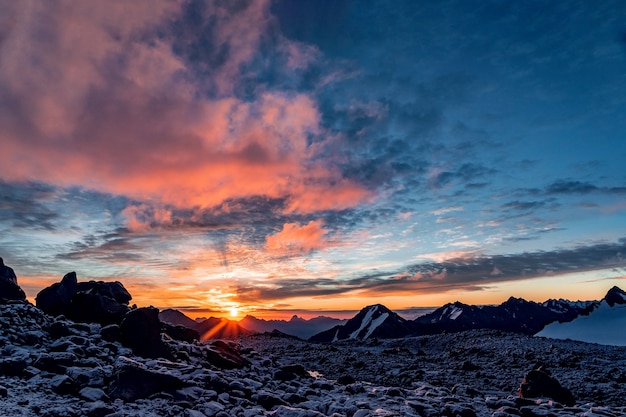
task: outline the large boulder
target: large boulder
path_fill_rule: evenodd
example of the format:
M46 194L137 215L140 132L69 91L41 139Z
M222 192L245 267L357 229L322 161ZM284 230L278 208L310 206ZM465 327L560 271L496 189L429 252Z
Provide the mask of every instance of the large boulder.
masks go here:
M241 368L249 365L251 362L244 358L239 350L234 344L225 342L220 340L217 340L206 346L206 348L203 352L206 360L214 366L224 369L230 369Z
M575 403L575 398L569 389L562 387L558 380L553 377L546 371L542 369L534 369L527 373L522 382L518 393L520 398L525 398L548 397L558 402L567 406L573 406Z
M99 323L103 325L114 324L119 324L130 309L128 305L132 297L120 282L106 282L100 281L78 282L76 272L70 272L64 276L61 282L52 285L39 292L36 297L36 306L49 315L63 315L74 321Z
M17 283L17 278L13 269L5 265L3 260L4 259L0 258L0 301L7 300L5 301L14 300L24 301L27 298L24 292Z
M170 358L172 355L167 349L161 337L161 323L158 318L159 310L153 307L144 307L132 310L125 316L120 326L120 335L121 343L125 346L131 348L136 355L148 358Z
M119 398L125 401L134 401L141 398L146 398L153 394L161 392L174 392L178 389L183 388L187 384L177 377L173 375L159 372L144 368L142 364L133 361L127 358L122 357L118 360L117 367L114 373L114 381L110 395L113 398Z

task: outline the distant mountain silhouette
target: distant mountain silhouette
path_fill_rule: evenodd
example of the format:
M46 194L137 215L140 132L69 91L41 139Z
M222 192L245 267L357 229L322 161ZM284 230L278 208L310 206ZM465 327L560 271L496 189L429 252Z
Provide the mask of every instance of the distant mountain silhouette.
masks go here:
M259 333L271 332L275 330L290 335L296 336L303 339L307 339L312 336L323 331L331 328L337 325L344 324L347 320L340 319L321 316L306 320L296 315L292 316L290 320L267 320L261 319L248 315L239 321L239 325L247 329Z
M172 309L167 309L159 312L159 320L176 325L181 325L197 331L200 336L200 340L221 339L234 339L243 335L251 334L251 331L242 327L235 321L222 318L211 317L202 321L198 322L188 317L178 310Z
M585 301L549 300L543 303L539 303L512 297L498 306L483 306L469 305L458 302L446 304L430 313L410 321L404 319L381 304L366 307L346 323L312 336L309 340L324 343L343 340L362 340L376 338L401 338L409 336L455 332L476 329L488 329L532 335L541 330L548 323L570 321L581 315L588 314L599 305L599 301ZM617 289L611 292L613 301L626 300L626 294Z

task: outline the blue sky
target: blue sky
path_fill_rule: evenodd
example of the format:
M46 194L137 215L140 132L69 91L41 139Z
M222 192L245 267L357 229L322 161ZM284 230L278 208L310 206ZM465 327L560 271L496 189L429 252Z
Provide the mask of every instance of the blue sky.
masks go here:
M620 2L312 1L209 1L105 3L89 8L77 2L33 4L0 1L0 123L0 255L14 268L29 297L72 270L82 279L121 280L139 304L182 308L191 313L214 313L235 306L247 311L356 309L380 301L399 309L455 301L491 303L516 295L542 300L550 297L597 298L626 277L626 93L626 10Z

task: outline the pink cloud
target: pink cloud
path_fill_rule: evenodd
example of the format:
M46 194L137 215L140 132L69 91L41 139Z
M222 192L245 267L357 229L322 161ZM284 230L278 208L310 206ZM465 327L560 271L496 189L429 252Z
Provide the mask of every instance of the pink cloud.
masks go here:
M37 180L64 186L78 185L106 192L126 195L157 207L213 207L229 199L261 195L285 200L287 212L307 212L350 207L373 199L373 193L356 183L342 179L340 171L318 157L319 145L309 146L310 136L324 136L316 103L305 94L289 94L276 91L259 92L255 99L244 101L233 94L240 74L238 69L258 53L260 39L271 23L268 1L255 1L242 11L232 12L211 2L207 3L204 17L216 19L215 41L229 50L228 58L206 80L196 77L185 59L175 54L167 36L157 35L157 28L178 17L180 5L174 2L138 1L134 2L100 2L96 4L77 2L9 3L0 56L0 88L5 94L0 100L0 138L3 148L0 158L0 178L7 180ZM316 57L310 48L283 40L283 49L302 66ZM146 224L139 212L128 209L129 225L140 228ZM211 97L204 93L211 85L218 94Z
M318 220L316 221L311 221L307 224L303 226L296 223L285 223L281 231L273 235L267 236L265 248L268 252L278 255L307 254L314 250L322 249L331 245L324 236L328 233L323 227L322 221Z

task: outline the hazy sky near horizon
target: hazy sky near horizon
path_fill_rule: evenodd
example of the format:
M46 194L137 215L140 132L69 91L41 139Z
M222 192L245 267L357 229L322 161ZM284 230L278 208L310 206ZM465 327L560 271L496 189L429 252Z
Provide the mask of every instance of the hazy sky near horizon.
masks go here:
M456 300L472 303L498 303L513 295L540 300L558 296L579 299L596 299L626 278L626 9L622 1L366 1L329 0L44 2L0 0L0 253L30 297L71 270L81 279L120 280L139 304L178 308L201 316L238 305L243 312L353 309L379 302L396 309L436 305Z

